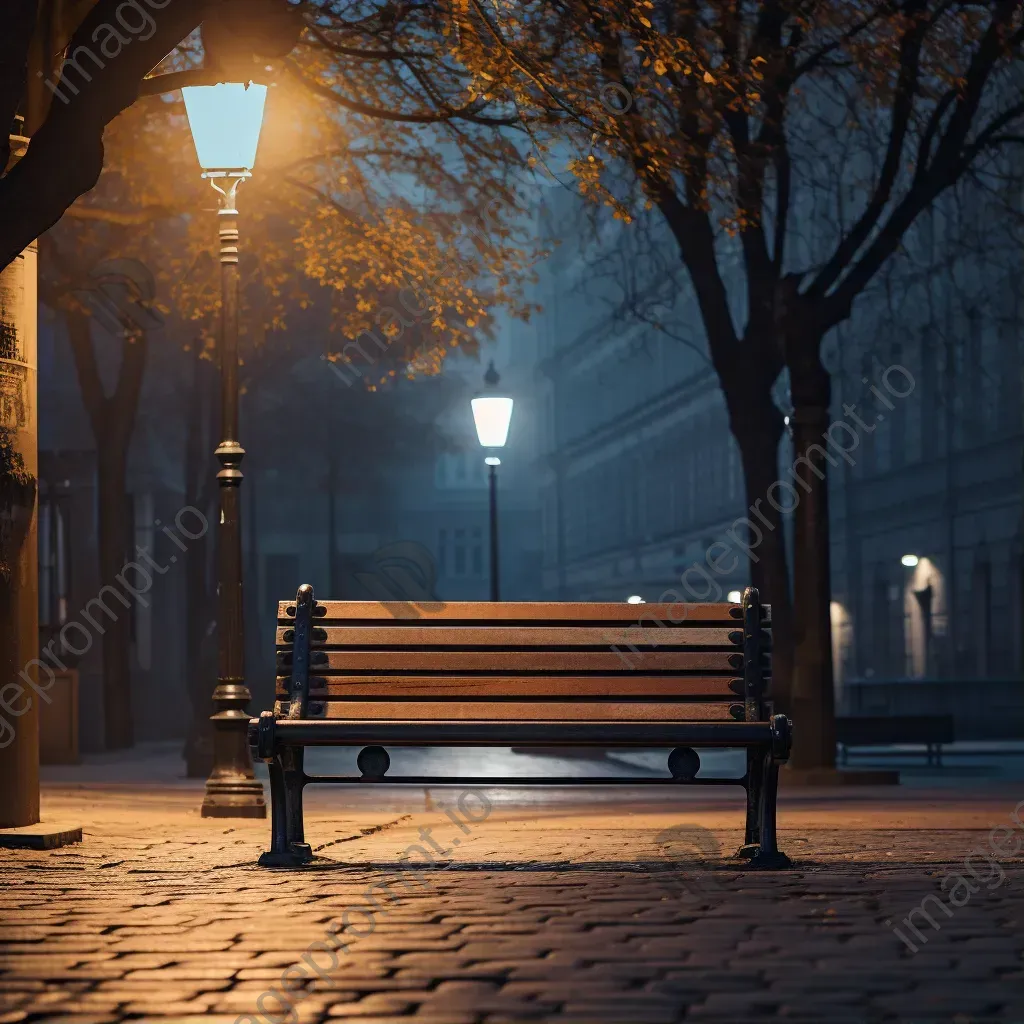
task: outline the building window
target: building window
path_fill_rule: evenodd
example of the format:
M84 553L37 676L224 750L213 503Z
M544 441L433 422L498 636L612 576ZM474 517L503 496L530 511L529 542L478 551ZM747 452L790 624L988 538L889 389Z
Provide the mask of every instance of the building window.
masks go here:
M865 654L873 673L884 678L893 670L892 646L893 640L890 583L884 576L876 576L873 587L872 618L873 650Z
M63 626L68 618L69 589L68 524L69 502L66 495L51 495L43 498L40 503L39 514L39 555L40 569L39 592L40 604L39 613L40 625L57 628Z

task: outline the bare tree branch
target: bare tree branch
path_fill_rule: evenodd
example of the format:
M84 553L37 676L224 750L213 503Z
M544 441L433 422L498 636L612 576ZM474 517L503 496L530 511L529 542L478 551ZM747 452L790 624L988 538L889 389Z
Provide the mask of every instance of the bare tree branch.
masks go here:
M903 164L904 148L918 90L922 45L934 20L926 14L927 0L913 0L904 14L912 21L900 40L898 78L893 98L888 145L876 187L862 215L837 246L833 256L806 290L806 294L823 298L875 229L892 196L894 186Z

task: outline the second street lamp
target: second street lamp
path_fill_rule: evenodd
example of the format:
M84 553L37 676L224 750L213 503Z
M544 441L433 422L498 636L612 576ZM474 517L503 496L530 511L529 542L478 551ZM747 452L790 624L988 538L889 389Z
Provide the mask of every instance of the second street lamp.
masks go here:
M247 738L249 690L245 684L242 568L240 506L241 465L245 452L239 441L238 388L239 284L239 240L237 192L255 164L268 88L250 83L184 88L183 94L199 160L206 177L223 198L219 212L222 295L220 354L221 380L221 442L215 453L221 466L218 476L220 503L218 542L218 618L219 665L217 685L213 693L214 761L202 807L202 817L266 817L262 784L255 779Z
M471 405L479 441L484 449L492 449L484 460L489 470L490 552L490 601L495 602L500 601L500 589L497 500L497 468L501 461L495 451L504 447L507 440L513 408L513 399L501 395L499 390L500 378L492 361L484 377L485 392L472 400Z

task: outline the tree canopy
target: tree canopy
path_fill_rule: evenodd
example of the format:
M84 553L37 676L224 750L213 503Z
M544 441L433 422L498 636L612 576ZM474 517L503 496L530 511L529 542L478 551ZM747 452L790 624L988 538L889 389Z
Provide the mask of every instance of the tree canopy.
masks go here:
M566 147L580 190L630 222L652 211L668 227L698 307L708 350L722 385L746 480L752 577L774 606L776 695L802 719L793 763L832 764L829 551L827 492L831 389L821 344L900 248L914 222L956 184L991 190L1024 140L1024 14L1017 0L812 0L601 0L540 0L515 3L456 0L450 29L455 55L471 72L482 97L521 112L541 159L559 160ZM781 505L772 499L785 420L773 392L784 369L789 388L796 491L792 611Z

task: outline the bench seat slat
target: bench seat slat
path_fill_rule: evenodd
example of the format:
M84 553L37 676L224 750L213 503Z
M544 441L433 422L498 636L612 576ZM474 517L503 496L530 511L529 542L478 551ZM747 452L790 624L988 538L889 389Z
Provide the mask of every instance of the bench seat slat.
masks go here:
M733 721L729 703L616 702L612 701L576 702L556 701L380 701L332 700L325 702L325 714L317 717L372 721L415 720L438 722L451 721L612 721Z
M691 627L687 628L579 627L407 626L398 629L388 626L326 627L326 645L342 647L362 646L391 647L490 647L506 649L524 647L591 647L607 649L613 645L661 648L703 646L739 648L741 628L738 623L730 628ZM286 644L284 628L278 631L278 644Z
M312 697L369 697L385 700L401 697L608 697L737 697L742 695L742 681L733 676L642 676L634 673L617 676L423 676L364 675L339 677L310 677L310 693ZM288 699L288 677L277 677L278 699ZM739 684L740 690L731 688L734 683Z
M549 602L388 602L324 601L317 604L326 609L326 615L318 618L317 622L342 621L350 622L386 620L395 625L425 621L438 622L483 621L490 623L524 623L532 621L547 624L562 622L577 624L596 622L631 624L662 621L673 626L672 619L684 618L684 623L739 623L739 606L726 603L688 603L684 605L659 603L636 605L624 603L586 602L557 603ZM284 625L294 617L294 601L282 601L279 605L279 619ZM770 622L770 605L761 607L764 624Z
M742 673L742 656L737 652L686 652L637 649L637 652L585 651L327 651L327 661L314 660L313 671L319 675L337 672L362 673L397 671L426 673L481 672L492 674L513 674L521 672L610 673L622 672L628 674L667 671ZM287 657L278 663L291 667ZM282 676L287 669L280 668Z

